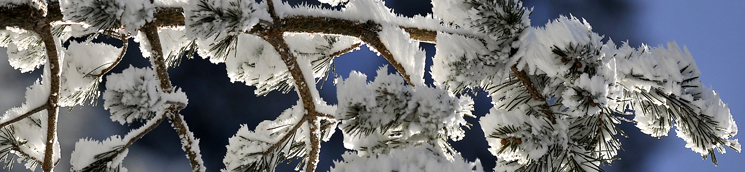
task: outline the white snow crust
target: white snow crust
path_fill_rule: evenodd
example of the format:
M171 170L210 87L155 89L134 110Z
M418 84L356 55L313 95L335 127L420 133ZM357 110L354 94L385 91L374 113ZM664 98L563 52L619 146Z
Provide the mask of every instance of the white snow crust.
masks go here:
M483 172L480 160L476 159L474 162L470 162L457 155L454 160L450 160L437 153L438 148L425 143L423 145L391 150L389 154L382 154L366 156L360 156L351 152L347 152L342 155L344 161L335 161L334 166L329 170L332 172L348 172L350 171L359 172L398 171L403 172Z
M98 96L98 90L90 90L98 87L93 87L99 80L98 75L115 62L122 50L108 44L98 43L81 43L72 41L65 52L65 56L61 73L61 80L62 84L60 90L60 106L69 107L80 105L87 101L84 97L88 94L87 92L92 91L94 95Z
M387 74L387 65L377 70L377 76L373 82L367 83L367 76L354 70L346 80L338 79L337 93L339 104L336 114L336 118L342 121L339 127L344 131L344 142L346 148L356 150L363 148L373 147L384 140L391 139L391 132L399 132L402 134L393 138L408 140L415 143L424 141L428 138L437 138L437 136L445 136L455 141L461 140L465 133L460 127L467 124L462 116L472 116L473 100L465 95L458 98L443 90L423 86L415 88L405 85L402 77L396 74ZM350 130L346 128L360 128ZM365 132L367 129L374 132Z

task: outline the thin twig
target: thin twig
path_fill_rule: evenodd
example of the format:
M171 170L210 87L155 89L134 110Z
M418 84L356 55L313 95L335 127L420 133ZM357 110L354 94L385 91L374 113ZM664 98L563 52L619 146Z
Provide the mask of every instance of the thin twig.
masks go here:
M541 101L542 103L540 106L541 110L553 124L556 124L556 120L551 109L549 108L547 100L543 97L543 96L533 85L533 84L528 76L524 70L518 70L516 66L514 64L511 68L512 71L516 74L518 78L523 84L531 95L533 99L537 101Z
M336 120L336 118L332 115L320 113L318 113L317 116L322 119L329 120Z
M360 38L370 46L376 49L385 59L389 61L394 68L401 74L407 83L411 86L416 86L412 82L410 78L410 76L404 68L402 64L398 62L388 49L382 42L378 36L377 32L374 32Z
M117 59L108 67L102 70L100 74L97 75L97 78L100 78L111 70L116 66L117 66L119 62L123 59L124 55L125 55L128 48L128 36L123 36L118 39L120 39L124 42L123 43L122 49Z
M17 122L30 116L41 111L49 108L49 103L46 103L42 105L27 112L22 115L16 117L12 119L2 123L0 123L0 128L2 128L13 123Z
M37 157L32 156L21 149L20 149L19 145L13 144L11 149L22 156L22 157L26 157L34 161L38 164L43 164L43 161L35 158Z
M303 116L303 118L296 123L278 142L272 145L272 146L262 153L263 155L267 155L276 149L291 136L296 132L303 123L307 121L308 116Z
M354 44L348 48L335 52L328 56L332 57L337 57L350 52L358 48L362 45L361 43L357 43L355 44Z
M199 147L192 147L197 140L191 134L182 116L178 112L181 108L178 109L174 108L169 108L168 111L167 116L173 125L172 126L177 133L182 141L182 147L186 153L193 171L197 172L201 172L206 170L200 155ZM155 68L157 77L160 82L160 88L166 93L171 93L173 89L171 85L164 59L157 26L156 23L151 22L146 24L141 30L145 35L151 46L151 63Z
M137 129L132 131L138 131L144 128L143 130L133 137L127 141L127 143L121 147L115 153L116 156L111 156L103 160L107 161L111 161L120 154L127 150L130 146L143 137L148 133L157 127L165 118L168 114L173 111L177 111L184 108L186 106L182 103L165 102L168 106L165 112L167 114L160 115L156 115L154 119L150 119L146 124ZM132 133L128 133L128 135ZM127 136L124 137L127 138Z

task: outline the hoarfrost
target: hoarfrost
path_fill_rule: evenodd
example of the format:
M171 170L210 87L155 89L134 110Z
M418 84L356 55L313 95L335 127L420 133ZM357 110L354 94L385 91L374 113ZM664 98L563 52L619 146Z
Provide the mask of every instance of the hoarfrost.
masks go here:
M345 148L356 150L370 149L370 151L377 152L373 148L382 146L382 151L399 146L395 144L385 145L375 145L391 139L403 140L412 144L427 141L434 138L451 139L456 141L462 139L464 132L460 127L467 124L462 116L472 116L471 111L473 107L473 102L470 97L465 96L458 98L446 91L425 86L413 88L404 84L403 78L395 74L386 74L387 67L381 67L377 72L377 76L373 82L366 83L367 76L358 72L352 72L347 80L338 79L337 94L339 102L336 118L342 121L339 126L344 133Z
M379 32L379 36L382 43L387 47L389 52L392 54L394 59L403 66L403 68L410 77L412 83L416 86L424 86L424 67L426 54L419 46L419 41L416 41L410 38L409 34L401 28L390 25L383 25L382 31Z
M104 108L111 111L111 120L117 121L121 124L127 123L131 123L136 120L146 120L152 118L165 102L161 97L163 93L158 86L159 83L152 69L148 68L136 68L131 66L120 73L111 74L107 77L106 90L103 96L104 100Z
M483 170L480 162L477 158L474 162L468 162L458 155L452 160L446 158L442 155L438 154L438 147L432 146L428 144L423 144L419 146L413 146L402 149L396 149L392 150L387 154L382 154L363 156L348 152L342 155L344 161L334 161L334 166L329 170L333 172L342 171L376 172L379 171L396 171L419 172L482 172Z
M63 64L63 69L61 73L60 101L59 102L60 106L65 106L70 107L82 104L89 99L95 99L99 97L98 88L98 83L103 71L113 64L119 56L121 49L115 47L107 44L93 43L81 43L72 41L65 52L66 53Z

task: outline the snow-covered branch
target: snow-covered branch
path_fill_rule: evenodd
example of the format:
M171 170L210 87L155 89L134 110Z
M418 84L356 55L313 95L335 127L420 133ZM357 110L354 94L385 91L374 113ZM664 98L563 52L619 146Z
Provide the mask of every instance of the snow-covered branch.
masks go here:
M525 71L521 70L519 70L514 66L513 66L509 68L514 72L517 77L528 91L534 100L541 102L540 107L543 114L554 124L556 124L556 119L553 112L549 107L547 101L541 93L537 90L528 76Z
M41 20L41 26L37 26L35 30L46 47L46 53L48 58L48 64L50 67L50 80L51 78L50 93L48 103L50 104L47 108L46 142L44 158L42 166L42 170L49 172L53 170L54 166L54 159L60 156L54 154L55 145L57 145L57 125L58 105L61 81L60 82L61 61L58 56L57 45L51 30L51 26L48 22L50 21Z
M173 106L168 108L167 115L172 124L172 126L177 132L182 144L182 148L186 153L194 172L204 172L206 169L202 160L198 143L200 142L195 138L184 121L182 116L177 112L184 108L184 107L177 108ZM151 55L151 61L156 70L156 75L160 83L159 87L166 94L172 93L173 91L167 71L167 67L164 61L163 50L158 33L157 26L152 22L146 24L141 30L145 35L149 46L149 51Z
M103 76L120 63L128 48L128 36L133 35L145 57L149 57L152 67L140 68L131 67L107 77L104 108L110 111L112 120L121 124L147 121L121 138L117 135L102 141L82 139L77 143L71 162L73 171L119 171L130 146L167 118L178 135L193 171L206 171L197 140L179 111L188 103L187 95L171 84L167 67L176 67L181 58L198 55L214 63L224 63L230 81L257 87L254 94L263 95L276 90L285 93L295 90L301 100L273 120L262 121L252 132L245 124L230 138L223 171L271 171L282 161L302 158L296 170L316 171L322 141L327 141L338 128L342 130L346 149L350 150L333 170L372 166L380 162L394 165L372 170L480 171L480 161L466 162L449 143L463 139L467 124L463 116L476 117L472 113L474 101L465 93L487 91L494 107L479 120L491 154L499 158L494 171L602 171L601 165L613 162L621 146L617 135L625 135L616 125L624 121L623 115L635 115L633 120L641 131L656 137L666 136L674 125L689 148L705 157L711 155L715 164L714 150L723 151L725 146L740 152L741 146L735 137L737 128L728 108L714 91L705 87L698 78L699 72L690 54L673 43L665 47L633 49L626 44L619 47L593 31L589 24L574 17L560 17L541 27L532 27L529 16L532 11L517 0L432 0L432 15L407 17L396 14L380 0L320 0L325 4L342 7L331 9L307 5L292 6L279 0L192 0L186 1L114 0L0 1L0 30L0 45L8 47L10 66L26 73L45 65L43 77L26 90L26 103L7 111L0 121L0 156L18 155L30 170L40 163L44 171L52 171L60 156L56 130L58 106L73 107L99 97L98 85ZM326 104L315 85L328 77L336 57L355 50L364 44L389 61L398 73L389 74L386 67L379 68L376 78L369 82L365 74L353 72L346 78L336 78L338 106ZM431 71L435 87L424 85L426 52L419 47L420 42L438 44ZM118 37L125 43L121 49L108 44L69 41L74 38L100 34Z

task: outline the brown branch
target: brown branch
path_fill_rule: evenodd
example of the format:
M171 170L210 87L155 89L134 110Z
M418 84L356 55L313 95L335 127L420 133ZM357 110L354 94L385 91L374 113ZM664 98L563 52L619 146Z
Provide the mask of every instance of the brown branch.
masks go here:
M182 8L166 7L157 7L155 12L154 15L155 20L152 22L158 27L180 26L184 26L185 24L184 19L185 19L183 15L184 12Z
M311 149L309 152L309 158L306 165L307 165L305 169L310 172L314 171L318 160L320 150L320 140L317 134L311 134L320 132L316 122L317 118L313 98L308 84L300 68L294 55L284 40L283 33L279 28L273 26L264 39L270 43L281 56L295 82L296 87L303 102L304 107L308 112L308 119L309 124Z
M43 10L39 10L27 4L21 5L9 5L0 7L0 29L3 29L7 27L17 27L22 28L28 30L34 30L40 20L33 20L42 18L44 13ZM47 6L46 16L44 17L47 22L60 21L62 20L62 16L60 8L58 2L50 2Z
M372 34L364 36L361 39L365 42L370 46L376 49L385 59L389 61L394 68L401 74L407 83L411 86L415 86L412 82L410 78L410 76L406 71L401 63L397 62L394 57L384 44L382 42L378 36L377 32L373 33L370 33Z
M336 118L332 115L320 113L317 113L317 115L320 119L321 118L328 120L336 120Z
M283 23L275 13L274 8L273 0L268 0L269 12L275 22L269 26L266 32L261 35L267 42L271 44L280 55L287 68L294 80L296 87L305 109L308 113L306 116L309 123L309 127L311 150L308 151L308 159L306 162L306 171L310 172L314 172L319 158L320 148L320 140L319 135L313 133L320 133L320 129L317 122L317 114L314 103L309 84L303 74L295 56L285 41L283 33L285 32L283 26L279 23Z
M349 53L356 49L362 45L361 43L357 43L350 46L350 47L331 54L329 56L333 58L333 57L337 57L347 53Z
M56 46L51 30L51 26L46 18L40 18L41 15L33 15L38 19L31 19L37 22L33 29L37 33L44 43L46 51L50 68L50 77L51 81L49 98L47 104L47 128L44 160L42 165L42 169L47 172L52 171L54 167L53 160L54 145L57 141L57 123L58 103L60 91L60 61L57 53Z
M163 53L158 32L157 23L151 22L145 25L141 30L145 35L150 44L151 61L153 66L155 67L157 77L160 82L160 88L166 93L171 93L173 88L172 88L167 71L167 67L164 61ZM182 147L186 153L193 171L202 171L206 169L199 153L193 150L199 150L199 147L191 147L197 140L189 134L191 133L182 117L178 112L181 108L178 109L169 107L167 115L174 129L178 133L179 137L182 141Z
M308 118L308 116L303 116L293 127L276 143L272 145L272 146L262 153L263 155L267 155L276 149L292 135L295 134L295 133L299 128Z
M411 38L417 40L424 42L431 43L436 43L436 39L437 31L428 30L410 27L401 27L403 30L409 33Z
M123 36L118 39L120 39L124 42L123 43L122 49L117 59L108 67L102 70L100 74L97 75L97 78L100 78L111 70L118 65L118 64L123 58L126 53L128 46L128 40L127 36Z
M197 140L191 133L182 115L177 113L169 113L168 118L169 116L169 121L174 129L178 134L183 143L182 147L187 154L187 158L188 158L193 169L193 171L205 171L206 169L203 163L198 162L202 159L200 154L194 150L199 150L199 147L191 147Z
M45 110L49 108L50 107L49 103L46 103L29 111L12 119L2 123L0 123L0 128L2 128L6 126L24 119L27 117L28 117L43 110Z
M163 115L157 115L155 116L160 118L151 119L151 121L154 120L156 121L151 125L147 125L147 124L141 127L146 129L133 137L123 146L115 153L117 155L122 153L135 142L154 129L163 121L165 114ZM171 106L167 108L169 109L167 110L174 109L180 109L184 107L172 106ZM106 159L106 161L112 161L115 156L111 156ZM134 131L140 130L139 129L139 128L135 130Z
M547 101L543 96L534 86L532 82L524 70L518 70L516 66L514 64L511 68L512 71L516 74L518 78L523 84L531 95L533 99L537 101L541 101L542 103L540 106L541 110L553 124L556 124L556 120L552 111L549 107Z

